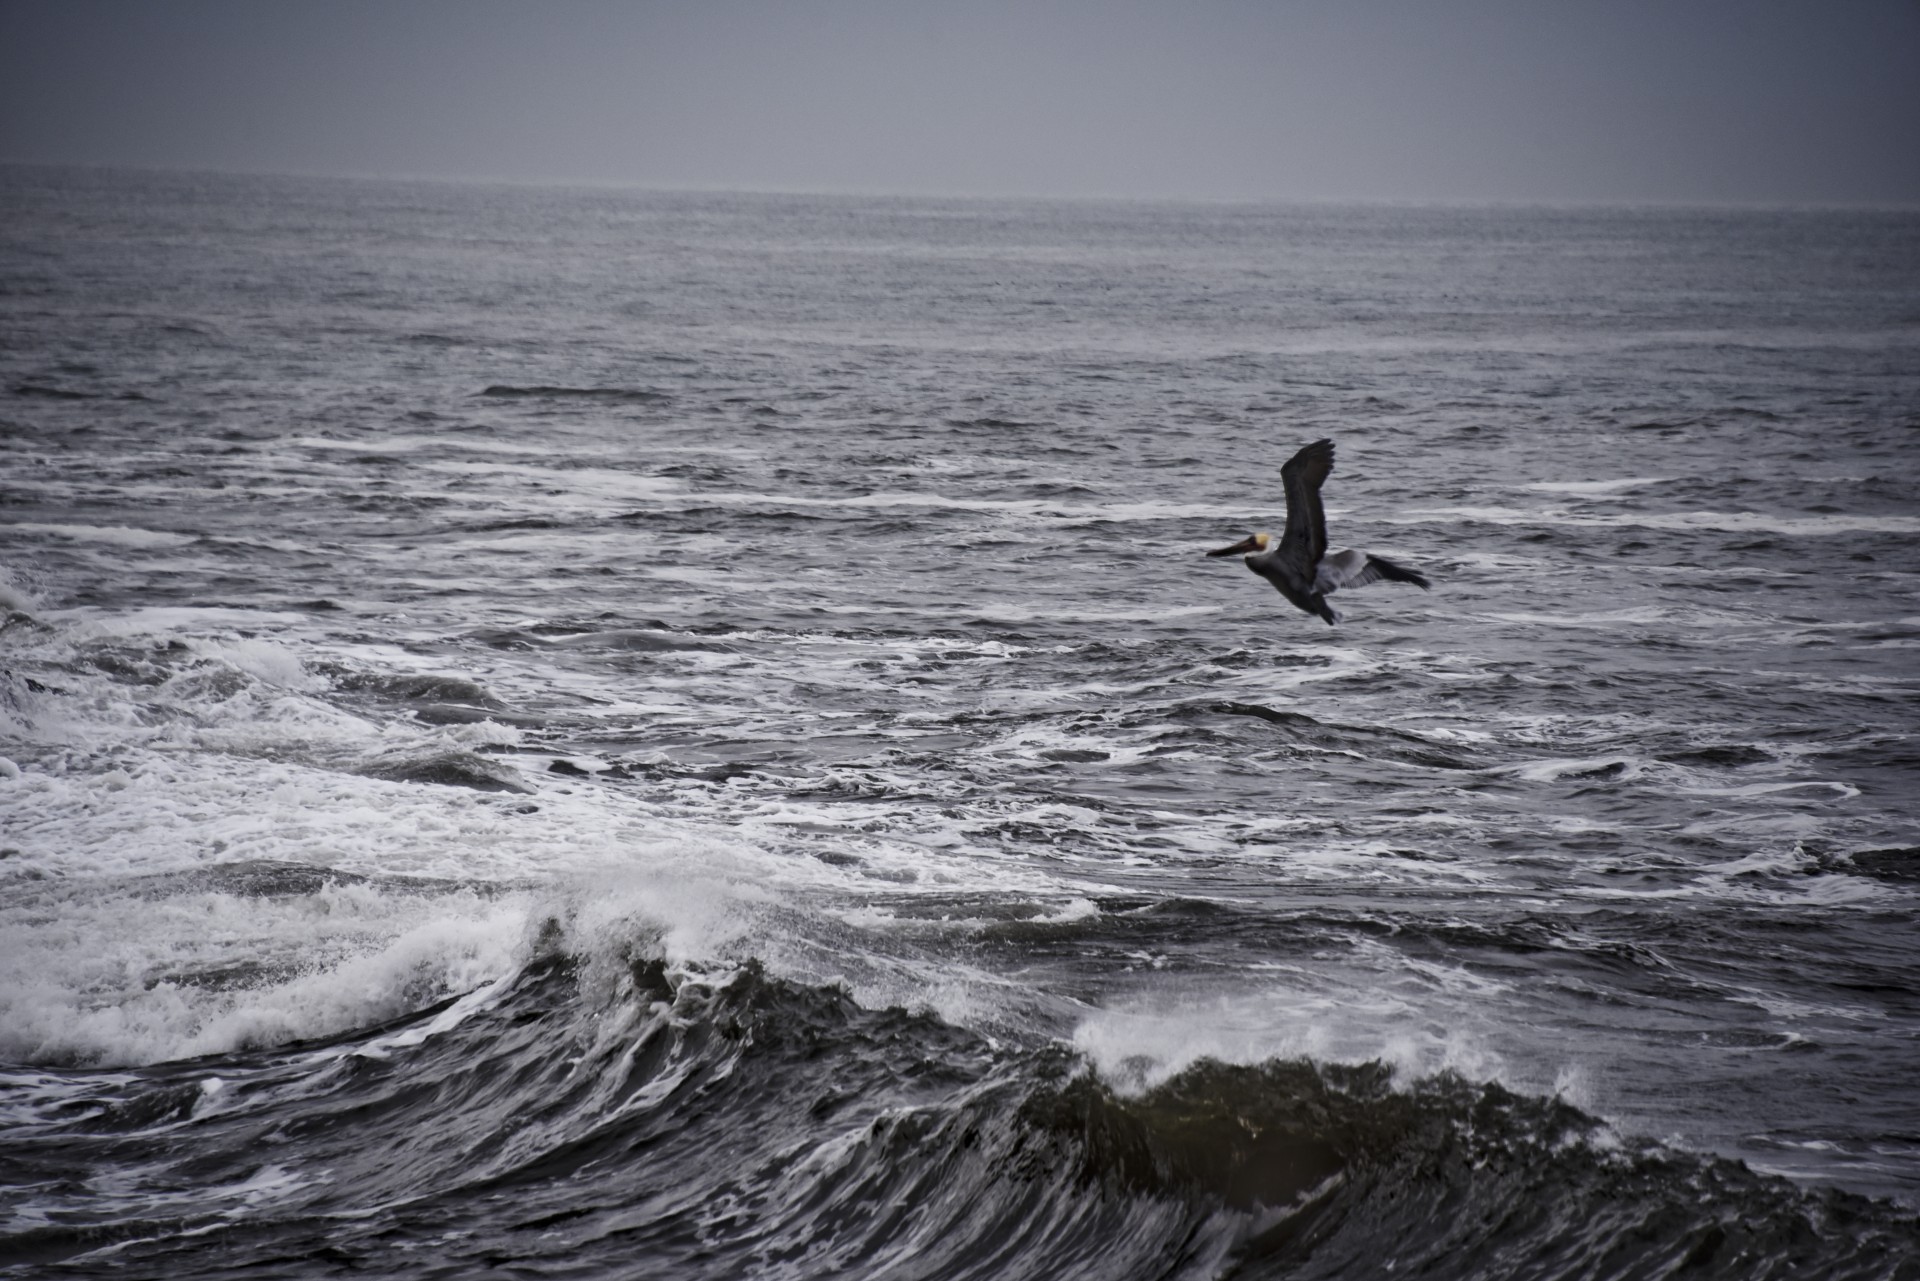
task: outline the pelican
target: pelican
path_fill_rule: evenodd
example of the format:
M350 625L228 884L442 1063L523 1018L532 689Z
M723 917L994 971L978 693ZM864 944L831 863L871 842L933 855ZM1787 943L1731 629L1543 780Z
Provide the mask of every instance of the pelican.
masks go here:
M1333 467L1334 444L1323 438L1300 449L1281 469L1287 511L1284 533L1276 540L1271 533L1259 532L1231 546L1206 553L1213 558L1244 553L1246 566L1269 581L1299 610L1320 616L1331 626L1341 617L1325 598L1341 588L1356 588L1381 580L1410 583L1429 590L1429 580L1421 574L1380 557L1350 549L1329 552L1320 489Z

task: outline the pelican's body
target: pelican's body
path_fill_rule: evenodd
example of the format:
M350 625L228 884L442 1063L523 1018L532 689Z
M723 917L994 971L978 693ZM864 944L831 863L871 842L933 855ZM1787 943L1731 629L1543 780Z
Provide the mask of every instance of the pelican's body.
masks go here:
M1340 617L1325 598L1341 588L1355 588L1381 580L1411 583L1427 590L1431 585L1423 575L1387 560L1351 549L1328 552L1320 489L1332 469L1334 445L1325 438L1302 448L1281 469L1287 505L1286 526L1279 539L1266 532L1257 533L1237 544L1207 553L1216 557L1243 553L1247 567L1273 584L1297 608L1320 617L1332 626Z

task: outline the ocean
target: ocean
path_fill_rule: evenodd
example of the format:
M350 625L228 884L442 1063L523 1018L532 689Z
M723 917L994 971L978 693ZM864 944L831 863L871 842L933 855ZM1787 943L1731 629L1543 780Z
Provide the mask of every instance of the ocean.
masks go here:
M1291 206L652 192L4 166L0 184L0 1277L784 1278L1920 1277L1920 213L1909 211ZM1331 535L1431 577L1339 594L1339 626L1301 613L1219 548L1284 522L1280 464L1320 437L1338 450L1324 496Z

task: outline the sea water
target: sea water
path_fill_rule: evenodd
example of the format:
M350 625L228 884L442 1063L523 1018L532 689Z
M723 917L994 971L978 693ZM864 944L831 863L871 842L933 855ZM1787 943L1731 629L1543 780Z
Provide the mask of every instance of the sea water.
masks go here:
M1910 212L1206 205L665 193L15 168L0 172L0 1275L747 1277L1652 1276L1920 1276L1920 217ZM1414 566L1434 583L1342 593L1332 628L1211 549L1284 524L1280 464L1322 436L1338 449L1324 498L1332 539Z

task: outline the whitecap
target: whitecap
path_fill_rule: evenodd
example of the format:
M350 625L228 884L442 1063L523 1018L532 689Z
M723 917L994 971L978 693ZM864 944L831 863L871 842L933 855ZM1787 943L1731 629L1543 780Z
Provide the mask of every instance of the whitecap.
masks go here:
M1470 523L1476 522L1509 525L1554 525L1575 527L1692 530L1813 537L1863 533L1920 533L1920 517L1897 515L1855 515L1837 514L1797 517L1764 513L1699 511L1659 513L1622 513L1615 515L1574 514L1561 509L1533 510L1491 506L1465 506L1445 508L1417 508L1373 517L1387 524Z
M1665 477L1639 477L1608 480L1557 482L1535 482L1521 487L1528 490L1591 497L1611 496L1622 491L1663 483L1672 478Z
M77 541L102 543L131 548L180 547L199 541L198 535L126 526L113 526L28 522L15 522L4 525L7 529L49 534Z

